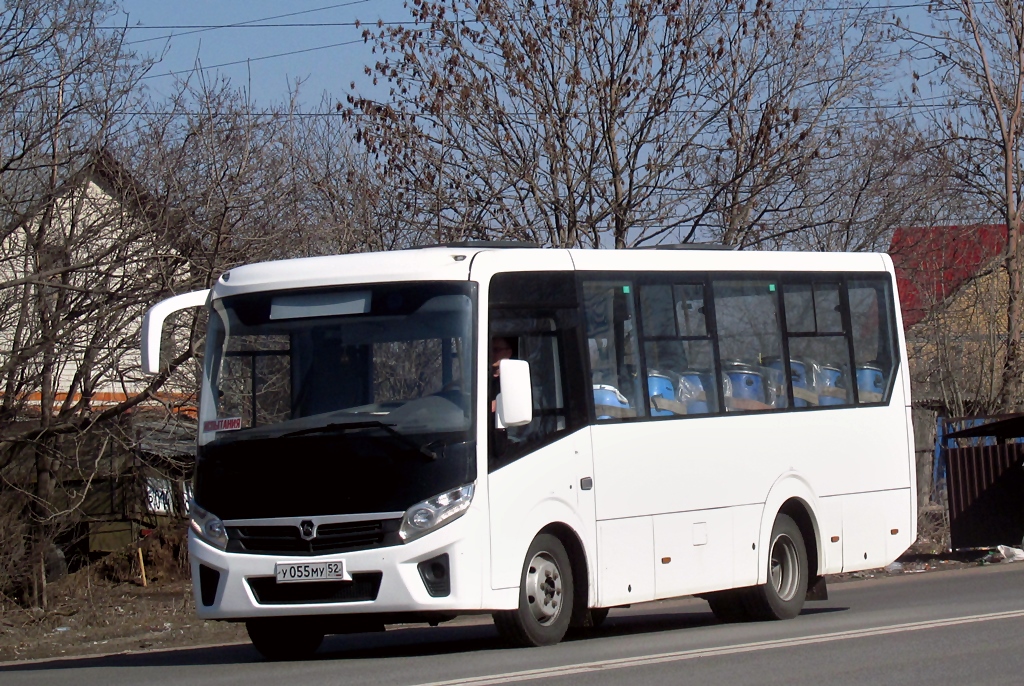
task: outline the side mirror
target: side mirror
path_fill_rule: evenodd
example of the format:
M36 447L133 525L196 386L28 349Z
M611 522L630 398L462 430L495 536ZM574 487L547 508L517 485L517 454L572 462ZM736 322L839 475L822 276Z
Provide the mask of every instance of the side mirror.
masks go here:
M143 373L152 374L160 373L160 350L163 324L167 317L181 309L204 306L211 291L207 289L171 297L150 308L144 318L142 328L141 365Z
M500 392L496 399L496 428L501 428L522 426L531 423L533 416L532 411L533 397L529 363L524 360L517 360L508 359L500 361L499 368Z

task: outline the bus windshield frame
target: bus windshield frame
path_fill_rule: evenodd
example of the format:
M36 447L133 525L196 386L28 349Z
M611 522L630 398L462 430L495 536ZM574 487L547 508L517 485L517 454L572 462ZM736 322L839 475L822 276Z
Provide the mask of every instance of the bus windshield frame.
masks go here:
M319 431L366 431L384 434L400 442L403 436L438 437L453 441L469 441L474 434L476 286L469 282L409 282L244 294L215 300L211 305L204 370L203 396L200 406L199 444L307 435Z

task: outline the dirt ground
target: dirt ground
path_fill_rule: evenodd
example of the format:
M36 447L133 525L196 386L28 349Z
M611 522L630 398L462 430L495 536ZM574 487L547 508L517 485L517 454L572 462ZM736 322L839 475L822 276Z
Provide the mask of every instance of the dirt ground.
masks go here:
M0 662L26 659L137 651L156 648L194 646L247 640L243 625L199 620L195 615L190 582L179 580L154 583L144 588L139 583L116 583L94 578L95 574L83 570L49 587L49 607L47 611L28 610L7 601L0 610Z
M0 595L0 662L45 658L144 651L162 648L184 647L248 641L242 624L202 621L196 617L183 549L183 540L172 535L143 543L149 585L142 587L135 548L107 558L49 585L47 589L48 607L47 611L27 609ZM829 576L829 584L858 579L946 570L1002 562L998 552L972 551L961 553L933 552L935 545L923 540L889 568Z
M152 532L141 544L107 556L47 586L47 609L28 608L0 594L0 662L27 659L137 651L149 649L212 644L248 640L243 625L203 621L196 618L188 567L185 529ZM141 548L148 583L143 587L139 557Z

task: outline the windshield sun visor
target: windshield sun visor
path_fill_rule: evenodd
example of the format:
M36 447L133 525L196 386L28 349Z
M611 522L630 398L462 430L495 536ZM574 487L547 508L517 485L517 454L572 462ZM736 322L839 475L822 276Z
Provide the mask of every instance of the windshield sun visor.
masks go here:
M269 317L272 320L280 320L310 317L342 316L349 315L365 314L370 311L371 291L357 291L355 292L336 292L314 293L280 296L272 298Z

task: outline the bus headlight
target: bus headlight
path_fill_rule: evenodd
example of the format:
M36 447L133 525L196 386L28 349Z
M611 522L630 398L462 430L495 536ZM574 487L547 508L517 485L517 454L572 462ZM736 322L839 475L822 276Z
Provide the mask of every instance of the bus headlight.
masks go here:
M226 550L228 539L226 529L221 519L202 508L193 501L190 504L190 527L197 536L206 542L222 550Z
M405 514L398 534L404 542L409 542L461 516L468 508L472 500L474 492L474 484L467 484L455 489L435 496L410 507Z

